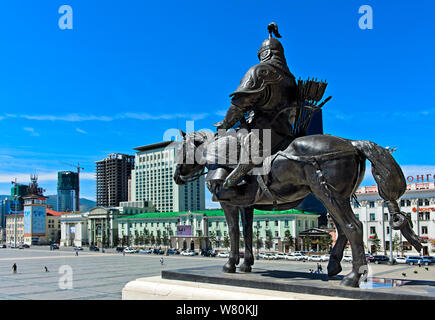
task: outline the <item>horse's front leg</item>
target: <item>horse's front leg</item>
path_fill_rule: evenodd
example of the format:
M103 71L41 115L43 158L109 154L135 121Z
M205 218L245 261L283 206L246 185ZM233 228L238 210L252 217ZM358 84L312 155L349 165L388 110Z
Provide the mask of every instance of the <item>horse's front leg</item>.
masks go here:
M223 267L223 272L230 273L234 273L236 270L236 265L238 265L240 260L239 253L239 240L240 238L238 221L239 215L239 208L237 207L228 205L224 203L221 203L222 208L223 208L226 220L228 225L228 229L230 241L230 253L229 258L227 262Z
M243 234L245 247L244 258L243 264L240 267L240 271L245 272L251 272L252 268L251 266L254 264L253 245L252 233L253 223L253 214L254 210L251 206L246 208L241 208L241 214L243 229Z

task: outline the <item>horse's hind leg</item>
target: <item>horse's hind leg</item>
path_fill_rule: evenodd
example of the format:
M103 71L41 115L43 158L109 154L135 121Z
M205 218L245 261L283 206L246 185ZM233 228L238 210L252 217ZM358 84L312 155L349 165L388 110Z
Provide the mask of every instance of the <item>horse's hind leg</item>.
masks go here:
M240 238L239 229L239 208L234 206L229 205L224 203L220 203L224 211L225 217L228 224L228 229L230 241L230 253L229 258L227 262L223 267L223 272L230 273L234 273L236 270L236 265L238 265L240 260L239 251L239 242Z
M245 248L244 259L243 263L240 267L240 271L245 272L251 272L252 268L251 267L254 263L254 259L252 241L253 216L254 209L251 206L246 208L241 208L241 213L243 229L243 233Z
M358 287L360 278L367 270L363 240L363 231L362 224L355 216L350 205L350 198L345 199L341 198L336 198L334 194L328 197L323 193L325 190L316 190L321 192L313 192L316 197L321 200L333 218L341 228L351 245L353 260L353 267L351 272L342 279L341 284L343 285L353 287Z
M342 271L341 262L343 256L343 252L345 247L348 240L341 227L335 220L331 217L336 227L337 231L337 238L334 246L331 251L327 269L328 271L328 276L334 276L338 274Z

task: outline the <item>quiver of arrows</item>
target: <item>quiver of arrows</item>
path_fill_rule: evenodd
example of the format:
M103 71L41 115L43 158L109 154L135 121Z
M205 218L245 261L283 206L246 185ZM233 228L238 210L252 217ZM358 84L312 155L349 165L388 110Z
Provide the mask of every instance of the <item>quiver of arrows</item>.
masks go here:
M299 78L297 82L297 106L292 111L290 115L290 122L292 126L292 134L294 137L298 137L306 135L306 131L313 115L323 107L325 103L329 101L332 97L330 96L319 104L319 101L323 98L327 85L327 81L317 81L317 78L312 80L308 79L304 81Z

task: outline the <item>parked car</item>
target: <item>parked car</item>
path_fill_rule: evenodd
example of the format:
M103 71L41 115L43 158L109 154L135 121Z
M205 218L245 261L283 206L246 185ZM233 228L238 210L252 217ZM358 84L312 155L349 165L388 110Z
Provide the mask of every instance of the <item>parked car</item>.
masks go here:
M120 253L123 252L123 251L125 248L126 247L118 246L116 249L116 251Z
M181 252L180 255L187 256L194 256L195 254L195 252L190 250L185 250Z
M364 255L366 256L366 261L369 262L373 262L373 255L369 254Z
M50 247L51 250L54 250L59 249L59 246L56 244L51 244Z
M139 253L146 254L151 254L153 251L151 249L147 249L143 248L144 249L141 249L140 248Z
M95 246L91 245L90 247L89 245L89 250L92 251L98 252L99 250L99 248Z
M82 251L83 249L83 248L79 246L75 246L73 249L78 251Z
M406 264L406 257L402 256L397 256L395 259L396 263L401 264Z
M127 253L138 253L138 249L137 251L136 249L127 247L127 248L124 249L124 252Z
M21 247L24 248L29 248L31 247L27 244L22 244Z
M429 264L425 264L425 265L429 265L430 264L435 263L435 257L431 256L423 256L423 258L426 262L426 260L429 261Z
M228 258L229 256L229 252L219 252L217 255L217 257Z
M418 256L408 256L406 260L406 263L410 265L418 264L419 260L421 264L427 265L431 264L431 260L429 259L423 259L426 257Z
M168 249L167 254L170 254L177 255L181 253L176 249Z
M295 259L293 260L300 261L306 261L308 260L308 256L304 255L306 254L295 252L294 255Z
M317 255L313 255L308 257L308 261L319 262L321 262L321 256Z
M202 256L209 257L214 257L218 254L215 251L211 250L202 250L201 253Z
M3 248L7 248L6 244L2 244L0 247Z
M352 261L352 256L346 255L342 258L343 263L344 262L348 262L351 263Z
M322 255L321 258L321 262L325 262L329 261L330 257L330 255L328 254L324 254L326 255Z
M286 259L286 254L282 253L279 253L275 255L278 260L282 260Z
M153 250L153 254L164 254L164 250L158 248L154 248Z
M376 264L387 263L391 260L390 259L388 256L382 255L374 255L373 258L373 260L369 262L374 262ZM394 260L393 258L393 262L394 264Z

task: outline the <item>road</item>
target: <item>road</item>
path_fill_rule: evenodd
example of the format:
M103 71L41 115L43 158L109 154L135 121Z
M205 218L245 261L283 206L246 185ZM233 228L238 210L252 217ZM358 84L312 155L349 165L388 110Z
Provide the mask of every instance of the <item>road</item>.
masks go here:
M140 254L128 254L124 255L106 249L106 253L90 252L86 249L77 256L71 248L62 248L58 250L51 251L46 247L33 247L28 249L0 249L0 299L19 299L30 300L47 299L51 300L84 299L88 300L99 299L121 299L121 292L126 283L135 279L160 275L162 269L171 270L196 266L223 265L227 259L196 256L164 256L164 266L160 265L159 259L163 256ZM420 279L435 281L435 266L429 266L427 271L424 267L401 265L392 266L386 265L370 265L369 271L371 275L402 279L405 271L407 279ZM261 260L255 262L255 267L264 269L302 271L308 272L309 269L316 269L316 263L310 262L280 261L267 261ZM351 264L343 263L343 275L350 271ZM12 266L15 262L19 270L15 275L12 271ZM326 272L327 263L322 263L323 268ZM49 272L44 272L45 265ZM72 283L72 288L67 286Z

